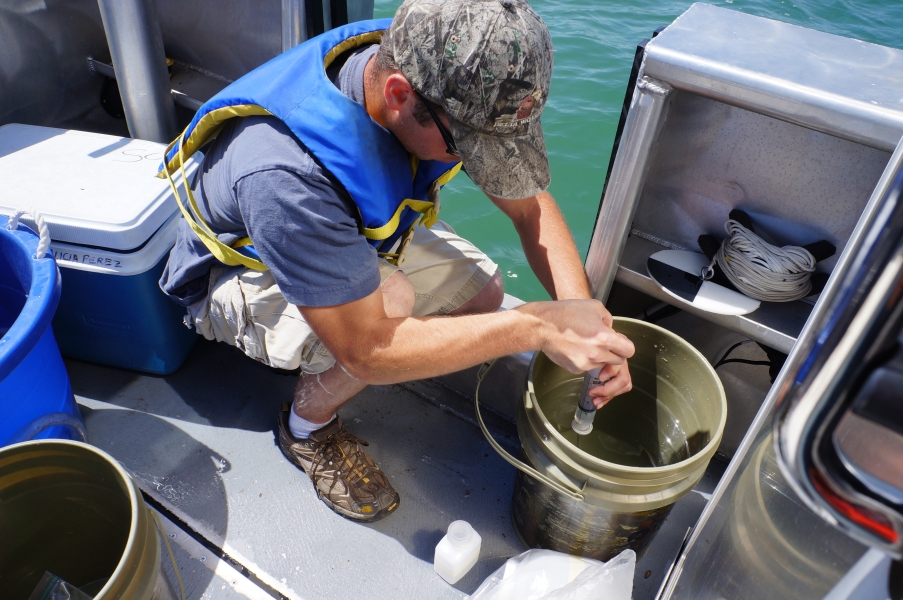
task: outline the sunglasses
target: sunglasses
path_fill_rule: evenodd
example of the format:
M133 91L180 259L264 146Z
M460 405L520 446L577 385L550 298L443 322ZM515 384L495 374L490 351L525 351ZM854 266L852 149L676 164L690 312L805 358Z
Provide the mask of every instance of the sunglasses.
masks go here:
M443 139L447 146L446 150L449 155L454 156L460 156L460 155L455 142L450 132L442 123L432 108L429 101L418 92L414 91L423 102L425 107L436 124Z

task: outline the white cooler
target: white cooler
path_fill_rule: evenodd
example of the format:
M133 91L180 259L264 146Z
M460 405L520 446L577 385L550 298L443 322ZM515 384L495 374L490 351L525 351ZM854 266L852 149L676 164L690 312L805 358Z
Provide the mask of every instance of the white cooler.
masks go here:
M0 126L0 180L3 184L0 200L0 214L11 214L19 209L35 209L43 215L49 227L52 250L62 277L62 297L52 324L62 355L151 373L168 374L180 367L198 336L182 324L183 308L166 298L157 284L175 239L180 213L167 180L155 177L165 148L163 144L92 133L16 124ZM196 154L185 168L190 178L204 156ZM181 179L177 178L181 195L185 197ZM22 221L34 229L34 223L23 217Z

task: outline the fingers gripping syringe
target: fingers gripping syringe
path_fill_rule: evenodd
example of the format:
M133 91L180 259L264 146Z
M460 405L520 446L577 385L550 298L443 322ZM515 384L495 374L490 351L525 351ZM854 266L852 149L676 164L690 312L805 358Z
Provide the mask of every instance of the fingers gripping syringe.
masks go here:
M579 397L578 404L572 424L573 430L580 435L587 435L592 431L594 418L596 409L591 396L589 396L589 389L603 384L599 377L601 368L591 370L586 373L582 389Z

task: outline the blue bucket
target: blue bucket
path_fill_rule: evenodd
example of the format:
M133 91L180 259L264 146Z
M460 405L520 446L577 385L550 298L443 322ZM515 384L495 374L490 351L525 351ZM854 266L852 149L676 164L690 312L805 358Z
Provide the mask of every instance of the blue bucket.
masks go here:
M13 231L8 230L8 226L0 225L0 353L0 447L32 439L55 438L85 440L85 426L74 398L69 379L50 325L59 301L61 288L59 272L51 254L46 251L49 238L42 245L36 234L23 226L16 226ZM39 245L44 247L42 258L34 258ZM17 224L18 217L9 220ZM45 226L42 233L48 235Z

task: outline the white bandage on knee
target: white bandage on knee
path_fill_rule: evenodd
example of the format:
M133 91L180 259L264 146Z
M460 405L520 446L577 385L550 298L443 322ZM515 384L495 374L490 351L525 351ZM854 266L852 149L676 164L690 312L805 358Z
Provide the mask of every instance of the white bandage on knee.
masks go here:
M292 435L298 439L308 439L311 433L326 426L336 418L335 413L327 422L318 424L307 420L297 415L292 408L289 418L289 428Z

